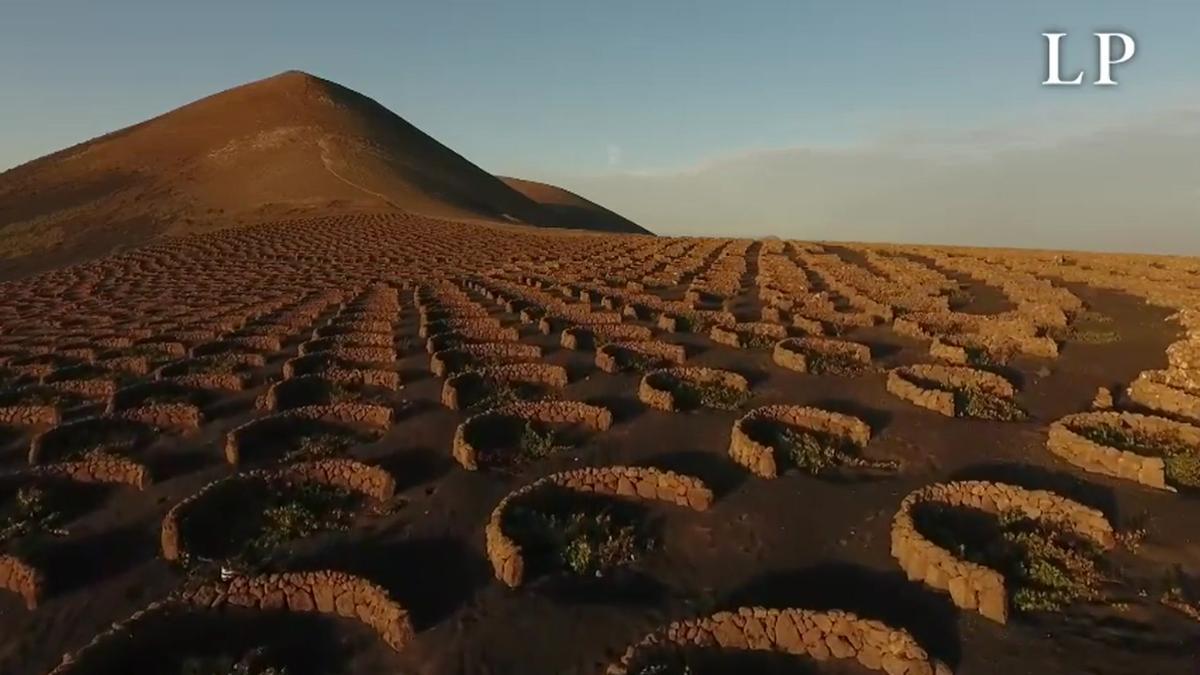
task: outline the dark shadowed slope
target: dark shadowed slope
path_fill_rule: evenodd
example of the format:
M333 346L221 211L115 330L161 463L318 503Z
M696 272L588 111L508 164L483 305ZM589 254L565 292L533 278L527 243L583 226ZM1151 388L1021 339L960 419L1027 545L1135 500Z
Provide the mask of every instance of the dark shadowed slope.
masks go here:
M553 215L557 224L564 227L612 232L640 232L649 234L649 231L630 220L604 207L567 190L553 185L523 179L500 176L500 179L510 187L542 206Z
M181 234L305 213L385 209L451 219L485 219L548 226L579 226L558 221L557 209L543 207L443 145L371 99L332 82L302 72L292 71L212 95L150 120L33 161L0 174L0 251L6 259L34 254L39 262L88 257L164 234ZM627 221L623 231L644 231Z

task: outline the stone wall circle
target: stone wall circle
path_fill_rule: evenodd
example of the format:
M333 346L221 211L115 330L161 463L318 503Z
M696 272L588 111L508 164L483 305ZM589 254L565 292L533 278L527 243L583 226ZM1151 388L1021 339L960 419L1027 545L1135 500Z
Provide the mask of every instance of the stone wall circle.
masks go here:
M840 610L821 611L795 608L742 607L706 617L677 621L655 631L627 649L621 659L606 670L606 675L628 675L638 672L647 657L675 654L698 648L719 648L733 650L770 651L809 657L814 660L855 659L865 668L893 675L951 675L949 667L931 657L907 631L891 627L877 620L863 619L852 613Z
M466 470L478 470L479 451L471 440L472 435L492 421L507 418L517 418L553 424L579 424L595 432L606 431L613 424L613 413L606 408L575 401L556 400L515 403L473 415L457 427L452 443L452 454Z
M1004 576L991 568L961 559L927 539L917 530L911 512L917 504L929 502L974 509L996 515L1014 509L1031 518L1050 522L1069 529L1106 549L1115 545L1113 528L1101 512L1047 490L1030 490L1012 485L983 481L962 481L934 484L918 489L905 497L893 519L891 531L891 552L911 581L921 581L935 589L949 593L954 604L963 609L973 610L994 621L1005 623L1008 617L1008 596Z
M868 424L855 417L814 407L790 405L770 405L753 409L734 423L729 449L730 458L762 478L776 478L779 472L779 461L774 448L755 440L748 431L749 426L763 422L780 424L818 432L841 438L859 447L865 447L871 439L871 430Z
M503 520L508 506L538 491L550 488L636 499L658 500L701 511L707 510L713 500L713 492L699 479L668 471L644 467L614 466L598 468L587 468L552 474L527 485L507 495L494 509L485 528L485 540L488 556L498 580L513 588L521 585L525 578L525 564L520 545L503 532Z

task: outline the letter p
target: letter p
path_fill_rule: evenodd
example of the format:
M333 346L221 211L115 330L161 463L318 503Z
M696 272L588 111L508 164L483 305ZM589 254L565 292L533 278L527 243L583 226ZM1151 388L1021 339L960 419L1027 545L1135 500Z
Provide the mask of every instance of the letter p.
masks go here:
M1118 83L1112 79L1112 67L1129 61L1135 54L1136 48L1133 38L1124 33L1095 33L1098 43L1099 77L1093 84L1100 86L1114 86ZM1122 48L1121 55L1117 60L1113 60L1113 37L1121 40Z

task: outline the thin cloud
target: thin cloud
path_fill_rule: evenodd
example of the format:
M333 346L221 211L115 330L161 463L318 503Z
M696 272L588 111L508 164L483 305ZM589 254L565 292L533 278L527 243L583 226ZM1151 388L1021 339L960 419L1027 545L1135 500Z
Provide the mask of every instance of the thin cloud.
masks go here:
M860 240L1200 254L1200 115L1198 108L1187 106L1056 133L1046 128L999 128L956 133L896 135L868 144L838 148L806 147L746 153L672 171L613 172L604 176L547 176L663 234L739 235L767 232L804 239Z

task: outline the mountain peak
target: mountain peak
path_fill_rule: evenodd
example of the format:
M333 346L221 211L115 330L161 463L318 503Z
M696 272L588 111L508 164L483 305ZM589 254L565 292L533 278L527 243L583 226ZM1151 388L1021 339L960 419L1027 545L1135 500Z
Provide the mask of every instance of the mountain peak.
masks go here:
M54 251L88 251L88 258L114 246L136 244L152 237L243 225L274 218L382 209L455 220L477 220L644 233L634 224L581 199L568 211L543 189L515 188L468 161L369 97L304 71L290 70L208 96L147 121L55 153L0 174L0 258ZM581 218L576 207L596 208L596 218Z

